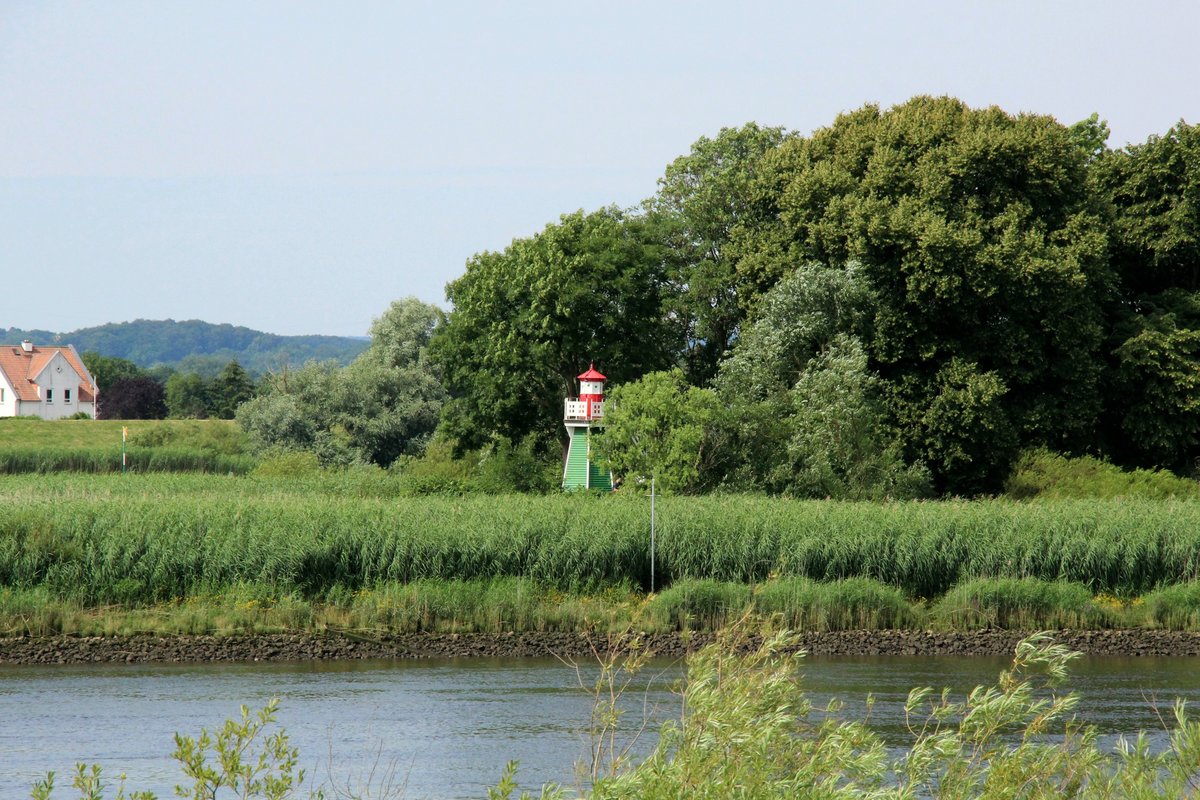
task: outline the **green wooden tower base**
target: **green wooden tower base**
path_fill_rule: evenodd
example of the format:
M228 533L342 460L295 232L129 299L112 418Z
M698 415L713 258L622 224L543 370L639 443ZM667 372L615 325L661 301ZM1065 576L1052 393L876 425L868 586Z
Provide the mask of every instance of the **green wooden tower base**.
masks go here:
M563 484L564 490L591 489L605 491L613 491L611 472L594 463L590 457L590 433L587 427L577 426L569 428L571 434L566 464L564 469Z

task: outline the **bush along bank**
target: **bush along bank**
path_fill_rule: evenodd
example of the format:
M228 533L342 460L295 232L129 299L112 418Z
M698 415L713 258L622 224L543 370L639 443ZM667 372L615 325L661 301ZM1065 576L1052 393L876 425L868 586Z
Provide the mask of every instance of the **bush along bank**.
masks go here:
M147 604L129 602L95 606L58 596L45 587L0 589L0 636L10 638L66 635L84 637L343 633L368 639L397 635L610 633L629 630L671 634L712 633L744 618L806 632L893 631L956 633L1066 629L1093 631L1139 630L1200 633L1200 583L1178 584L1133 599L1093 594L1081 584L1023 579L980 579L964 582L936 599L909 598L897 588L864 577L823 583L801 578L777 578L755 584L685 579L649 596L626 586L595 592L569 592L525 578L466 580L422 580L406 584L386 583L349 593L336 591L316 600L261 584L239 584L218 592Z

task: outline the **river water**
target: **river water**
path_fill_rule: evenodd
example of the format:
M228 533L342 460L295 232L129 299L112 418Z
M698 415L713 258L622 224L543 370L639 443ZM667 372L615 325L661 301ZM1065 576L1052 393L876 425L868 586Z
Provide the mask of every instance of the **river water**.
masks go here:
M590 701L574 668L553 660L460 659L456 660L211 665L0 667L0 800L29 797L30 786L50 769L58 772L56 797L76 797L69 784L75 762L100 763L109 778L125 772L131 789L147 789L169 798L181 776L170 756L175 731L196 735L202 727L216 728L242 704L258 709L274 696L281 699L278 721L285 727L313 783L364 784L373 766L376 790L390 774L393 785L406 784L408 798L482 798L510 759L519 760L521 787L536 788L546 781L575 784L574 764L586 758ZM843 717L860 715L868 692L876 697L871 722L893 746L904 746L903 703L912 686L951 687L959 700L973 686L993 683L1006 659L939 657L811 657L804 664L805 683L816 708L835 696L847 702ZM1075 661L1069 686L1083 696L1080 715L1098 726L1109 738L1143 729L1160 731L1176 696L1200 703L1200 658L1093 658ZM626 719L631 725L649 717L651 730L680 711L672 686L683 674L679 663L654 663L625 694ZM652 734L638 741L642 753L652 745Z

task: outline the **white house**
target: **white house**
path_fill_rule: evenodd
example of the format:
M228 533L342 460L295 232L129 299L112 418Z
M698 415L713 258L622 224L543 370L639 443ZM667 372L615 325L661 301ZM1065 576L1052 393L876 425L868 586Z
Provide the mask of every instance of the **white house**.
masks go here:
M73 346L59 347L35 346L29 339L18 345L0 345L0 417L36 415L45 419L57 419L84 412L95 418L97 390L93 379Z

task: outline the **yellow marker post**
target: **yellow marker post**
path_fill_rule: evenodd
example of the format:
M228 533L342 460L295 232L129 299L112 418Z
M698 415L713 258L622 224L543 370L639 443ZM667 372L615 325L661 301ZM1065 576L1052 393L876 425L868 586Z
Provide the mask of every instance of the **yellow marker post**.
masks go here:
M127 426L122 426L122 473L126 473L126 443L128 436L128 430Z

